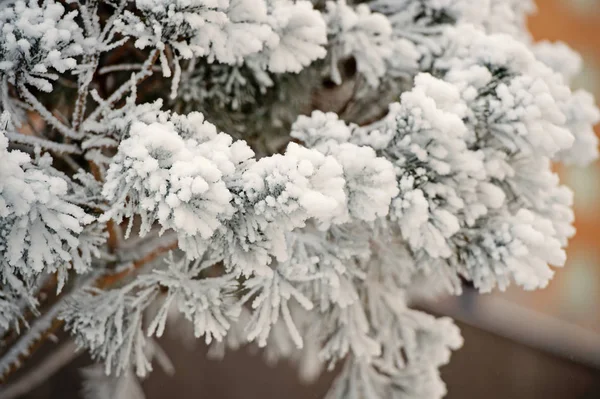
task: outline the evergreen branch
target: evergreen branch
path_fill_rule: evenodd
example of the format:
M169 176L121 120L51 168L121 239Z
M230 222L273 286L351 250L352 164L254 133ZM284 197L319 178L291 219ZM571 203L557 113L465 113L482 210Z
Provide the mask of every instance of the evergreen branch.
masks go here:
M0 383L4 383L9 376L22 367L26 359L30 358L41 346L45 341L64 325L64 321L57 318L62 306L66 299L70 297L83 287L88 286L88 284L84 284L68 295L63 297L47 312L33 323L31 327L23 337L5 353L0 360ZM103 275L95 279L90 285L100 289L105 289L114 285L128 276L134 271L140 268L146 264L155 260L166 253L178 247L178 242L174 241L165 245L156 248L117 273Z
M83 135L70 128L58 120L29 90L21 81L18 86L20 93L24 98L43 119L49 124L55 128L66 137L73 139L81 139Z
M446 392L438 370L463 342L453 321L410 309L414 295L444 289L457 294L464 278L484 293L516 283L527 289L545 288L555 267L565 264L565 247L574 232L571 194L551 169L554 159L582 164L599 157L593 127L600 117L591 94L570 92L567 84L579 61L567 50L525 42L524 20L530 0L509 0L502 10L489 2L472 13L452 2L435 8L426 0L333 2L242 0L231 2L106 0L79 1L10 2L0 18L0 109L0 228L0 328L3 334L0 379L15 378L0 395L15 396L38 384L76 354L68 344L46 359L33 353L63 328L96 360L105 360L105 372L145 375L151 368L152 345L146 337L162 335L174 308L193 324L195 336L223 346L247 339L268 347L270 357L297 356L292 344L333 367L338 360L349 359L328 398L405 396L438 399ZM39 146L55 154L32 158L23 144ZM130 398L133 394L114 386L99 396ZM13 121L30 125L33 136L13 132ZM141 320L159 305L148 327ZM33 364L12 376L33 355ZM135 220L137 238L128 238ZM63 292L68 277L78 276Z
M159 56L160 52L157 48L150 53L148 58L144 63L141 71L134 75L133 78L126 81L106 99L86 118L86 122L89 120L94 120L98 118L102 112L104 110L122 99L131 88L140 84L153 73L153 67Z
M134 271L151 262L170 251L174 250L178 248L178 241L176 240L160 246L152 250L133 262L127 267L119 268L117 272L112 274L108 274L100 277L96 280L95 285L97 288L104 289L114 285L128 276Z
M6 136L10 139L9 140L15 143L23 144L31 146L38 146L43 149L58 153L80 154L81 152L80 147L70 144L58 143L54 141L46 139L31 135L26 135L21 133L15 132L7 132Z

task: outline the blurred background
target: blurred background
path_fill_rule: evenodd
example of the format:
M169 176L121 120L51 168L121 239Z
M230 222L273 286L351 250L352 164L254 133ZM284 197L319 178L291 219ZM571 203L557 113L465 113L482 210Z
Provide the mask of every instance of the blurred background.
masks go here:
M464 347L453 355L451 363L441 370L449 391L447 398L525 399L600 399L600 238L600 162L587 168L563 168L559 171L564 182L575 190L577 236L570 243L568 265L558 270L548 289L532 292L516 289L489 295L477 295L467 292L461 298L448 298L421 306L432 312L451 316L458 321L465 339ZM205 361L205 350L201 345L193 351L173 337L164 341L164 349L169 353L177 371L174 376L167 376L159 370L144 385L148 399L171 397L179 399L195 398L226 399L279 398L294 399L321 398L334 377L333 373L323 376L316 384L309 386L300 383L295 369L283 363L274 367L266 365L261 356L242 352L228 354L223 362ZM563 40L583 56L586 68L576 83L600 97L600 0L537 0L538 12L528 23L536 40ZM80 368L89 361L81 357L76 363L62 370L50 381L31 392L26 398L74 398L79 390Z

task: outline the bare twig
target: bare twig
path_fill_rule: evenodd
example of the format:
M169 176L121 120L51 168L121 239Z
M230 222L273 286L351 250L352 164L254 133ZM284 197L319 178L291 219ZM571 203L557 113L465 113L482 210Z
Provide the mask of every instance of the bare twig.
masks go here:
M101 68L98 72L99 75L109 74L114 72L133 71L138 71L143 69L144 64L122 64L118 65L114 65L108 66ZM157 66L153 66L152 69L153 72L161 71L161 68Z
M110 287L130 274L131 272L140 268L144 265L155 260L159 257L170 251L177 249L178 243L176 240L161 246L146 254L141 258L131 263L131 266L123 269L115 273L102 276L95 283L96 287L101 288L105 288Z
M97 107L88 117L85 121L97 119L106 107L110 106L121 100L132 87L141 83L153 73L153 67L160 54L159 50L155 49L150 54L148 58L144 63L141 71L134 75L133 79L130 79L125 82Z
M67 137L74 139L78 139L82 138L82 135L67 126L61 122L42 104L36 98L23 83L19 83L18 87L20 93L23 97L44 120L49 124L55 128L62 134Z
M82 152L77 146L70 144L59 143L32 135L29 135L16 132L8 132L6 135L11 142L16 143L24 144L32 146L38 146L43 149L58 153L66 153L77 154Z

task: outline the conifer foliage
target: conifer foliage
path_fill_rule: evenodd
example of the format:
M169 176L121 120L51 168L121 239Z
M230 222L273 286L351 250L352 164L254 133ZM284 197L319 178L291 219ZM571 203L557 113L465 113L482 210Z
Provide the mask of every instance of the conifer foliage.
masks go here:
M153 337L186 328L218 353L247 344L262 346L267 357L296 359L306 375L315 375L324 367L342 366L328 398L385 399L436 399L447 393L438 370L463 343L458 329L450 318L438 318L412 308L415 293L460 293L463 279L483 293L515 284L527 290L545 287L565 258L565 246L573 233L572 193L552 170L552 162L585 164L598 157L597 139L592 130L600 115L590 94L568 88L582 62L564 43L534 43L525 27L525 17L535 6L526 0L425 0L0 0L0 375L5 378L24 363L33 348L61 327L101 365L85 375L85 396L92 398L142 397L137 381L165 358Z

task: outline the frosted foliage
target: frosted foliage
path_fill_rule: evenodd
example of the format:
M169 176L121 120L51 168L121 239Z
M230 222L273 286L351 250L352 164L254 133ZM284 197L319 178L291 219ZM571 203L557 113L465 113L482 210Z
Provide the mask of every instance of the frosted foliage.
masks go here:
M600 121L600 111L596 105L593 96L588 92L584 90L579 90L574 93L569 102L564 105L562 110L566 118L566 126L574 137L574 144L569 148L558 153L558 159L568 164L574 164L580 166L584 166L589 164L598 158L598 138L592 127Z
M332 148L329 153L334 156L342 166L346 183L345 188L347 200L347 213L351 218L371 222L386 216L388 212L390 199L396 196L398 192L395 180L395 174L392 164L382 157L377 157L376 153L372 148L365 146L359 146L349 143L343 143Z
M525 204L531 209L542 215L550 221L555 231L555 237L560 241L562 245L566 245L568 239L574 234L575 230L572 225L574 218L572 208L573 203L572 192L568 187L560 185L559 178L551 169L551 162L546 158L529 158L521 157L514 160L514 173L509 181L512 193L522 197L521 205ZM519 210L518 206L515 202L514 209Z
M128 138L123 140L108 172L103 194L117 205L102 217L118 221L138 213L142 220L140 234L145 235L155 221L165 229L175 229L180 237L180 247L193 257L200 256L207 248L221 254L227 267L247 276L254 273L271 275L268 265L273 257L279 260L287 259L285 233L302 226L310 217L322 224L339 223L349 220L350 215L367 220L386 214L390 199L396 192L390 163L376 156L372 150L347 143L335 148L331 155L291 144L284 155L277 155L253 161L251 150L241 141L232 144L229 136L217 133L215 127L204 121L201 114L191 114L187 117L173 116L166 123L156 122L149 125L139 122L132 124ZM362 165L350 161L357 151L364 153ZM363 200L371 200L375 207L363 205ZM374 176L367 184L364 176ZM212 237L210 244L201 243Z
M443 251L427 254L447 257L454 268L465 260L474 265L480 263L481 255L474 255L480 261L472 261L467 257L451 255L471 241L471 237L491 230L487 225L492 219L504 226L505 244L498 237L485 240L492 245L499 245L500 252L490 256L498 261L491 268L494 272L474 272L474 268L458 267L459 273L473 280L477 287L488 290L494 286L495 279L500 287L506 286L511 277L518 283L528 288L544 286L552 274L546 264L560 266L564 261L563 247L573 232L570 193L558 185L558 179L550 170L550 159L573 145L574 138L563 110L574 97L564 83L562 78L536 59L526 46L504 35L487 35L473 26L462 26L448 31L448 48L444 56L436 61L435 67L443 73L444 78L458 88L463 103L457 102L451 111L461 118L466 129L463 140L470 151L474 149L483 168L474 168L484 173L475 186L475 206L462 217L460 212L453 212L451 228L445 232L445 245L433 247ZM537 236L543 237L547 244L541 252L536 241L514 236L520 229L515 218L517 214L532 215L525 219ZM521 250L537 259L532 271L522 274L506 273L514 268ZM420 194L409 200L422 214L427 208L425 199ZM509 256L499 256L504 250L507 242L520 241L520 251L508 250ZM471 243L466 254L489 253L490 247L475 251ZM411 237L409 243L424 239ZM489 214L492 218L483 217Z
M153 344L147 337L154 336L160 337L164 332L170 309L174 308L192 323L195 337L204 337L208 344L214 339L220 341L224 339L233 321L237 319L241 310L233 295L239 284L230 276L199 279L200 274L205 268L199 260L191 262L186 258L176 261L170 259L165 270L156 269L149 273L141 275L135 280L121 288L108 291L93 289L79 293L66 303L61 312L60 318L64 320L75 336L78 345L89 349L94 357L101 359L105 362L105 372L109 375L112 371L118 376L125 372L123 378L128 378L129 367L133 367L137 376L143 376L152 369L150 361ZM168 295L159 301L155 311L151 312L152 304L156 302L161 290L167 291ZM88 306L95 310L91 315ZM155 313L146 321L146 316Z
M418 75L415 89L402 95L401 102L392 106L388 117L395 134L383 151L386 157L394 161L400 190L399 196L393 200L391 219L396 222L413 251L424 251L429 257L449 257L452 252L449 240L459 229L461 215L467 224L472 224L476 218L503 201L501 193L491 192L491 198L480 194L480 186L485 177L481 153L469 150L466 143L467 130L460 117L466 110L461 104L458 91L452 86L426 75ZM430 98L429 93L438 98Z
M114 373L118 376L126 372L132 364L138 376L143 376L153 369L145 353L147 342L146 335L143 330L143 312L155 294L155 290L149 289L133 292L127 287L103 293L93 289L79 293L66 303L65 308L60 317L66 322L68 328L75 337L76 343L81 347L88 349L94 358L103 360L105 364L104 370L106 374Z
M545 287L554 273L547 265L562 266L566 257L557 238L552 224L548 220L522 208L514 215L500 215L490 220L487 226L477 231L478 237L476 242L471 241L473 237L467 236L459 251L459 258L464 264L457 263L457 267L472 278L475 285L483 292L489 292L497 284L502 290L509 285L511 280L529 290Z
M160 286L168 290L168 294L154 319L148 328L148 334L162 335L166 324L166 320L170 306L174 305L183 316L192 323L195 337L204 336L208 345L213 339L220 341L224 339L231 325L231 321L237 319L241 310L236 303L234 295L237 285L235 279L228 277L220 277L197 279L200 270L198 261L190 263L185 260L177 262L170 262L168 270L155 270L153 274L139 281L146 286Z
M18 305L18 299L12 296L10 292L5 292L3 289L0 293L0 333L4 334L12 328L17 328L20 317L21 310Z
M371 231L362 224L355 223L335 226L326 231L318 231L309 226L294 237L293 246L294 262L288 262L282 266L288 273L292 272L305 277L299 279L307 282L302 287L302 291L314 301L322 312L332 308L338 307L343 309L358 301L357 281L364 279L365 275L360 260L368 258L371 253L369 246L369 235ZM319 276L311 280L305 276Z
M592 127L600 121L600 112L596 106L592 95L584 90L576 90L570 98L562 104L561 109L566 118L566 126L573 135L575 140L572 146L558 154L558 158L565 163L583 166L595 160L598 156L598 139ZM532 49L537 58L562 76L566 82L570 82L582 72L582 57L562 42L539 42Z
M530 35L526 28L526 17L535 12L536 8L533 0L483 0L481 7L483 12L474 10L467 1L462 0L463 3L460 16L466 21L471 23L478 24L484 28L489 33L506 33L525 41L529 40Z
M135 45L142 50L149 47L159 50L164 76L171 76L171 71L164 51L167 45L172 46L178 58L189 59L196 57L205 57L225 63L237 63L250 54L260 51L272 33L266 22L266 6L263 0L256 2L245 0L198 0L190 1L140 0L135 2L142 16L127 10L116 24L122 33L136 38Z
M447 318L437 319L430 315L406 308L403 304L402 298L392 297L383 298L376 294L370 299L374 318L373 324L378 326L378 340L383 344L381 357L369 362L359 359L352 359L347 360L341 373L337 378L327 398L371 398L375 399L392 398L422 398L441 397L446 394L446 388L439 375L438 367L448 363L452 349L456 351L463 343L457 327Z
M569 82L581 72L583 65L582 57L566 44L562 42L556 42L542 41L536 43L532 46L532 50L535 54L536 58L554 70L562 75L565 81Z
M448 70L447 75L449 80L465 87L463 94L477 113L482 113L483 108L493 113L486 119L495 140L499 140L509 151L514 152L521 146L523 151L540 151L540 155L553 157L558 151L570 148L573 143L574 137L565 127L566 118L560 108L570 100L571 93L561 77L536 59L526 46L504 35L488 35L467 25L453 30L450 35L453 41L447 58L441 59L438 66Z
M218 241L223 252L227 266L245 275L255 273L268 275L272 273L267 266L273 257L279 260L284 260L288 257L285 233L303 225L311 216L326 223L336 217L345 204L344 181L342 175L342 168L336 160L317 151L303 148L292 143L284 155L276 155L262 159L251 165L243 173L240 180L241 187L232 188L237 193L233 203L237 210L234 216L226 225Z
M275 73L292 72L297 73L317 59L325 57L326 51L324 46L327 41L327 34L325 21L320 13L312 8L312 4L308 1L298 1L279 0L271 2L271 9L268 19L268 23L273 33L262 51L256 56L256 60L263 68Z
M151 124L157 121L158 117L165 116L158 111L162 105L161 101L150 104L146 104L138 106L125 106L114 112L107 112L96 122L88 122L83 125L83 129L87 130L87 136L82 145L86 150L86 159L95 164L102 170L104 176L113 158L105 154L105 148L117 147L119 142L125 135L133 122L140 123ZM101 193L102 187L99 188Z
M356 352L377 351L377 347L367 335L368 329L361 307L357 304L358 296L353 280L360 277L364 274L351 265L351 260L368 255L369 251L364 229L343 226L333 227L327 232L316 230L314 226L309 226L290 236L290 253L289 260L277 263L274 276L270 279L262 277L250 279L244 283L244 287L248 292L242 300L249 300L256 295L251 304L254 311L245 331L249 339L257 338L260 346L270 345L280 320L288 340L296 347L302 348L311 342L311 338L305 339L306 329L315 323L313 310L318 309L322 312L329 312L333 309L337 309L327 321L330 325L324 327L328 330L338 330L337 334L321 353L322 358L343 357L352 345ZM358 317L361 324L362 335L358 338L351 331L354 324L346 329L344 323L354 323L353 317ZM305 313L312 316L307 322L301 315ZM298 312L298 308L302 308L306 312ZM369 347L362 347L365 342Z
M325 145L330 141L341 143L346 142L351 138L352 130L344 121L339 119L337 114L332 112L326 113L315 111L309 116L299 116L292 127L291 136L302 141L306 145L310 147Z
M593 128L600 118L592 95L568 87L581 71L583 59L564 43L534 42L524 22L536 6L529 0L356 0L122 0L106 2L0 0L0 191L0 335L6 338L0 361L0 380L22 363L61 324L99 364L83 372L85 398L143 398L139 377L147 376L155 361L170 370L168 359L153 340L175 330L179 338L204 340L214 357L250 344L261 349L268 363L287 360L298 364L302 377L314 380L325 367L342 370L327 397L331 399L441 399L447 392L438 370L463 343L453 320L413 309L419 300L461 292L465 280L480 292L504 290L512 284L528 290L546 287L558 267L565 265L567 243L574 234L573 193L553 170L557 162L584 166L598 158L598 141Z
M480 0L475 8L470 0L374 0L371 4L371 8L388 16L394 27L394 34L415 42L420 50L426 53L439 51L440 39L443 35L443 28L447 26L462 23L468 23L479 27L490 33L505 33L527 41L529 37L525 25L526 16L533 13L536 8L532 0Z
M552 275L548 265L563 266L565 254L562 248L573 233L571 204L572 200L568 189L560 186L556 175L551 172L549 158L572 144L572 136L565 127L565 120L542 80L524 87L532 79L526 74L496 81L489 69L479 65L475 65L468 76L449 70L447 78L458 83L458 87L426 75L417 75L414 90L402 94L400 103L392 106L386 120L371 127L356 129L350 140L361 143L376 143L380 153L395 164L400 193L392 202L391 221L397 221L399 230L417 260L417 269L448 279L448 287L454 287L456 280L431 259L444 259L453 272L472 280L477 287L486 291L497 285L504 289L511 280L529 289L545 286ZM503 233L475 242L473 238L499 229L502 225ZM527 50L517 47L514 57L521 56L524 61L530 61ZM531 259L530 269L521 264L521 255ZM497 63L505 64L507 55L495 54ZM533 70L547 71L544 66L531 61ZM463 78L475 82L477 89L458 80ZM555 91L562 93L563 88L557 79ZM490 57L487 47L481 57ZM515 108L517 104L523 104L523 109Z
M81 27L75 22L77 11L72 11L67 13L63 5L53 1L46 1L40 6L38 2L34 0L27 1L17 1L14 5L0 9L0 78L12 84L28 84L48 93L52 90L51 82L58 78L57 72L61 74L78 66L75 57L83 53L83 39Z
M117 146L121 138L125 136L130 126L135 122L142 122L148 124L155 122L160 119L168 118L168 114L161 111L162 101L158 100L152 103L136 104L135 92L127 98L126 104L122 107L117 109L105 109L101 116L98 120L86 120L82 127L87 133L87 137L81 145L89 151L85 154L89 159L93 159L98 165L107 166L111 159L102 153L103 148Z
M433 58L443 51L443 34L446 27L455 23L459 19L473 23L485 14L487 1L481 1L477 8L470 6L469 0L425 0L421 1L405 0L376 0L371 3L371 7L374 11L384 14L391 23L394 41L406 41L412 44L414 49L411 59L425 68L429 68Z
M289 303L292 298L299 303L307 310L312 310L313 304L299 289L293 286L294 276L285 276L286 269L278 268L278 271L273 276L268 278L260 277L252 278L244 283L244 287L252 292L260 290L259 295L252 301L251 305L254 311L250 320L246 327L247 340L252 340L257 339L259 345L263 347L267 345L267 339L271 331L272 326L282 317L290 336L298 348L302 348L303 344L303 340L292 318Z
M145 21L130 12L126 12L119 24L123 33L137 37L136 46L140 48L155 47L162 51L167 43L177 50L179 57L186 59L194 57L207 57L209 61L216 61L227 64L241 64L247 57L249 62L256 61L264 68L276 73L289 72L298 72L316 59L324 57L325 53L323 46L326 40L325 24L320 14L312 9L310 2L304 1L295 2L288 0L275 1L269 8L265 0L197 0L190 2L176 2L157 0L140 0L135 3L145 17Z
M57 272L59 281L58 290L60 291L67 277L67 270L73 269L80 274L89 270L90 260L80 256L78 249L80 242L80 237L85 225L93 221L93 217L86 214L80 207L68 202L69 184L62 177L53 174L49 157L44 157L36 161L31 159L28 154L15 150L9 150L5 129L10 128L8 113L3 113L0 123L3 127L0 131L0 204L0 265L0 278L4 289L29 301L31 305L35 305L34 299L30 297L29 290L33 289L39 276Z
M103 194L116 204L105 217L112 217L119 221L136 213L143 217L140 234L145 235L156 220L164 229L175 229L184 243L193 237L208 239L220 225L222 219L233 212L230 202L231 196L222 178L235 172L235 156L250 149L239 149L232 145L230 136L218 134L214 125L204 121L202 114L191 114L186 118L195 120L195 131L188 137L182 137L178 132L174 123L153 123L148 125L142 122L137 122L131 125L129 137L121 142L118 153L108 172Z
M326 15L328 27L328 34L333 66L332 75L334 82L341 83L341 77L337 68L338 62L348 57L353 57L356 61L358 70L365 78L369 84L375 86L386 71L386 60L392 56L392 42L391 38L392 28L388 21L383 15L371 12L368 6L364 4L358 6L354 9L346 4L345 0L334 2L330 0L327 4L327 11Z
M292 127L291 136L301 140L306 144L336 158L344 170L345 188L347 200L347 208L337 221L337 223L349 221L349 217L360 220L371 221L388 214L389 200L397 195L394 170L390 163L376 154L371 147L359 146L347 142L350 138L354 127L346 125L344 121L339 120L336 114L314 111L310 117L300 116Z

